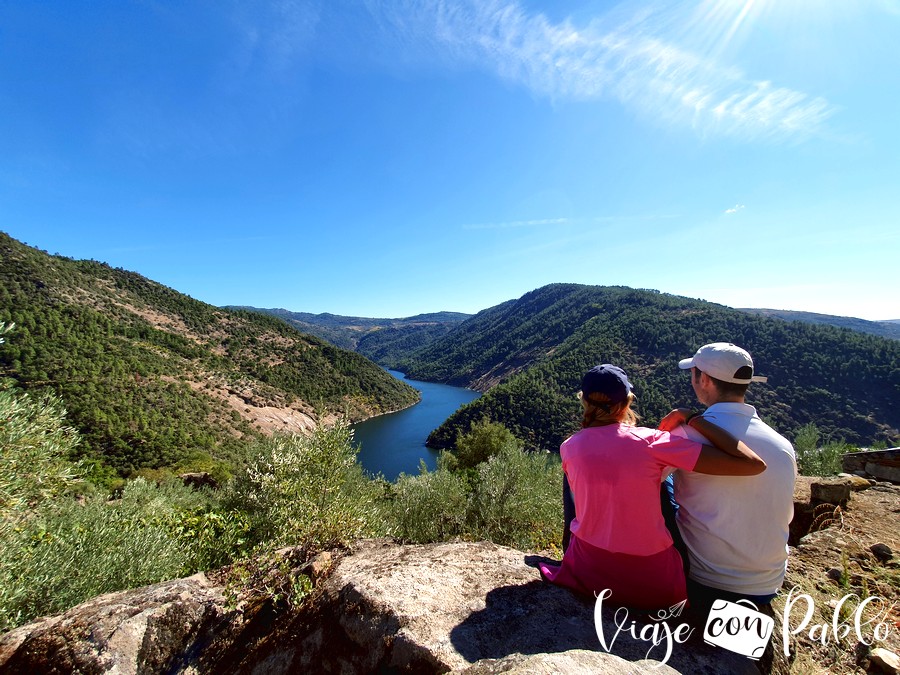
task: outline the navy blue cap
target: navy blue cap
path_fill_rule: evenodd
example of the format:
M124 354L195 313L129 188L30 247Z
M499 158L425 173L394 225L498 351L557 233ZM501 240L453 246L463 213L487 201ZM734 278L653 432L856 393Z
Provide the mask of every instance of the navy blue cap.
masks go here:
M632 386L625 372L619 367L609 364L601 364L588 371L582 379L581 390L583 395L587 396L593 393L603 393L611 403L618 403L625 400L632 390Z

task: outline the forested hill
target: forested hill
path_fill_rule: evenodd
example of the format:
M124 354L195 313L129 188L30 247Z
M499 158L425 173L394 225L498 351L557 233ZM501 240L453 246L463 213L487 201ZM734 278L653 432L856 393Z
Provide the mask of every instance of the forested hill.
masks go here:
M828 315L810 312L756 308L740 308L744 312L791 321L799 321L811 323L828 325L850 329L896 340L900 340L900 320L870 321L857 318Z
M363 357L291 328L280 320L257 313L225 310L200 302L139 275L100 263L48 255L0 233L0 322L16 324L0 349L0 380L10 378L26 390L53 390L63 401L70 421L84 435L83 453L122 474L141 467L226 465L239 461L248 439L279 429L295 431L315 424L325 417L345 414L354 420L411 405L419 394Z
M263 309L251 307L240 307L245 309L278 316L299 330L318 336L340 347L354 350L374 361L389 368L396 367L401 358L451 332L472 315L445 311L418 315L406 318L388 319L343 316L326 313L316 314L289 311L284 309Z
M696 406L687 374L676 367L679 360L691 356L702 343L731 340L753 353L758 373L769 377L768 384L753 383L748 399L770 423L790 436L802 425L813 421L824 434L858 444L898 440L900 417L900 342L844 329L761 317L712 303L645 290L627 288L553 284L481 312L446 337L413 354L400 366L410 377L475 387L487 393L452 416L428 441L435 447L451 445L458 431L484 417L503 423L534 448L552 449L577 427L580 407L575 397L582 373L600 361L622 365L632 378L643 422L652 426L674 405Z

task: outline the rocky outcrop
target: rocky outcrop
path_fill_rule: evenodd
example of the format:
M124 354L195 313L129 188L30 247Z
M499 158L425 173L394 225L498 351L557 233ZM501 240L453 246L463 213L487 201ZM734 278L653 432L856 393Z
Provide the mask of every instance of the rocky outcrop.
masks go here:
M223 589L210 583L203 574L130 591L99 596L58 616L43 619L0 636L0 673L137 673L178 672L188 669L199 653L220 634L227 623Z
M885 450L849 453L842 456L842 465L845 472L852 473L865 474L877 479L891 482L895 484L900 484L900 448L893 448Z
M299 608L267 598L245 601L230 609L227 592L202 575L96 598L65 613L24 626L0 638L0 672L154 673L159 672L213 673L366 672L559 673L597 672L666 673L757 673L755 664L723 649L703 644L701 626L684 642L666 640L667 628L674 632L685 618L676 616L664 621L649 615L615 613L614 608L603 608L601 624L607 649L603 648L594 625L594 602L540 581L533 556L489 543L449 543L407 547L383 541L365 541L340 556L326 555L310 564L280 565L286 575L312 577L315 587ZM655 644L648 635L654 628L659 639Z

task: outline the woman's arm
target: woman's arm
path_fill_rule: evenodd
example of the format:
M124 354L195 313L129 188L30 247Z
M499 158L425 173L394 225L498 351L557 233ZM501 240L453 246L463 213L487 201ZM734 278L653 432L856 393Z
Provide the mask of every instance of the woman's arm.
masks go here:
M766 469L766 463L745 444L720 427L687 409L679 408L668 414L660 424L661 429L669 431L681 424L686 424L704 436L711 445L704 444L693 471L705 474L743 476L757 475Z

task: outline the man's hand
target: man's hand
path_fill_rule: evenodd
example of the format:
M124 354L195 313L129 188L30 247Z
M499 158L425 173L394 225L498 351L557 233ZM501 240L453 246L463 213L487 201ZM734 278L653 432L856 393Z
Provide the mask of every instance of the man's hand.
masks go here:
M666 415L660 422L658 426L659 430L670 432L676 428L686 423L686 421L693 411L688 408L676 408Z

